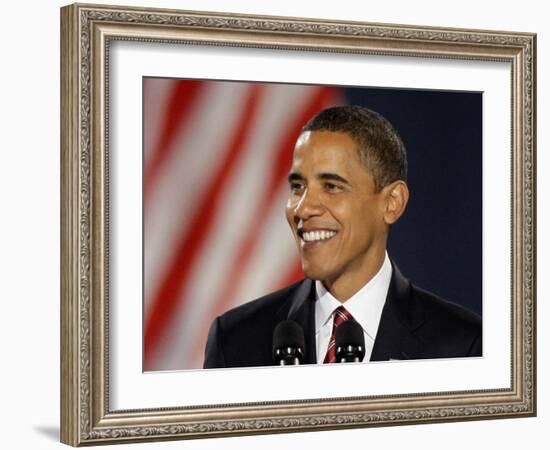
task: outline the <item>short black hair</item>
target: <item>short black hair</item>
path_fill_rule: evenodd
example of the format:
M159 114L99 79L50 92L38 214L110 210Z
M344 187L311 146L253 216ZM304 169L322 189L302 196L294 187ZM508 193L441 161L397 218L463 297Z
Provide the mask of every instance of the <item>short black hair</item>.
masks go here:
M360 159L373 176L377 192L390 183L399 180L407 181L407 159L405 146L396 130L390 122L380 114L365 107L356 105L347 105L328 108L322 111L309 120L302 129L302 133L308 131L321 131L340 132L349 135L356 143Z

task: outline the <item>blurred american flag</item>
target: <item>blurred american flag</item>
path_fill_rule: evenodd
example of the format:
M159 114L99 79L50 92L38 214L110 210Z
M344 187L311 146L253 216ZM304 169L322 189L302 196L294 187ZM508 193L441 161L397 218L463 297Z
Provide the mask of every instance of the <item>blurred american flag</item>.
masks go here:
M209 325L216 316L231 308L294 282L303 277L294 242L284 216L284 208L288 193L287 178L295 142L304 123L321 109L343 102L342 90L337 87L145 78L143 84L144 170L143 174L144 256L144 371L201 368Z

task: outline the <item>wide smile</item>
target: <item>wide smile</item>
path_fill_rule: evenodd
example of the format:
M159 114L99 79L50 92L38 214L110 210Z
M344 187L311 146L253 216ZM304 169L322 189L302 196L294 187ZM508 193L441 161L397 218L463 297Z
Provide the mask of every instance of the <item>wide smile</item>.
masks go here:
M333 230L312 230L306 231L302 230L298 230L298 235L300 239L301 248L306 249L313 248L327 243L334 238L337 234L337 232Z

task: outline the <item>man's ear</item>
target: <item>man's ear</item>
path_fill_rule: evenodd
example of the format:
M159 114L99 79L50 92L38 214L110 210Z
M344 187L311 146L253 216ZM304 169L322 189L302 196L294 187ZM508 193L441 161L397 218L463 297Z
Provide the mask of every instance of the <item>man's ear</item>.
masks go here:
M384 221L389 225L395 223L405 211L409 197L409 191L407 185L404 181L399 180L390 184L383 188L385 201Z

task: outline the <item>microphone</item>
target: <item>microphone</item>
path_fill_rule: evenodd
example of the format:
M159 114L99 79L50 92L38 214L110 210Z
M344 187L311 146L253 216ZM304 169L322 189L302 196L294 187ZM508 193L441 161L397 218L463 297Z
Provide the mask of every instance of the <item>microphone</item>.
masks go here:
M336 362L361 362L365 355L365 342L362 327L354 320L350 320L340 324L336 329L335 339L336 357Z
M279 365L298 365L302 362L304 357L305 343L304 332L301 326L294 321L286 320L281 322L275 327L273 337L273 359L279 363Z

